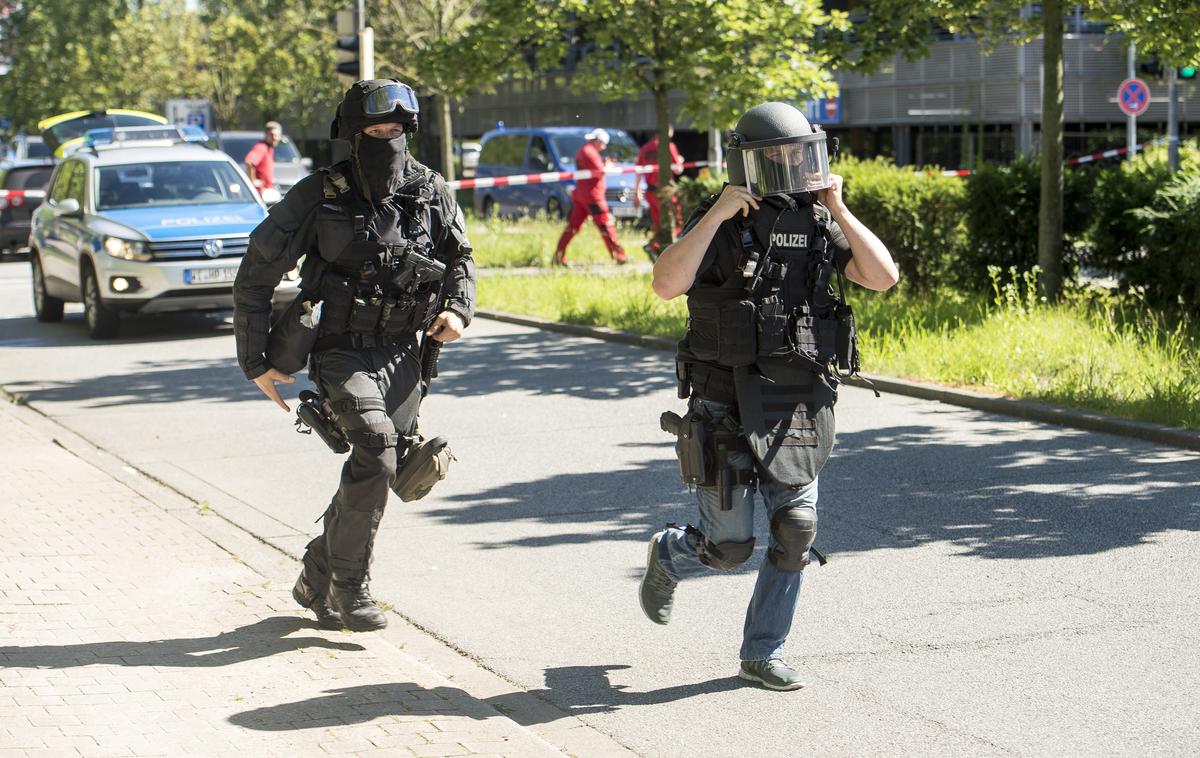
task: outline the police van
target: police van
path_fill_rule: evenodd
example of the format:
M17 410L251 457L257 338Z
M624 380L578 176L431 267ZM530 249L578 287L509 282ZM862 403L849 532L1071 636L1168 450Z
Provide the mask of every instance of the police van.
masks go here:
M48 323L62 320L65 302L82 302L89 334L98 340L118 335L121 314L232 308L232 285L252 231L266 216L266 207L239 166L223 153L203 144L208 135L196 128L164 125L90 130L81 145L64 156L51 177L44 202L33 215L30 241L32 286L37 319ZM286 301L294 294L298 277L293 271L276 292L276 302Z

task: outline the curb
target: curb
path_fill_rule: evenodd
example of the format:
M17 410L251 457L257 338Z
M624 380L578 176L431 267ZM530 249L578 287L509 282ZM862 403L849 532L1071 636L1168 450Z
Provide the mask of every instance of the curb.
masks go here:
M1055 404L1044 403L890 377L870 376L870 380L879 391L923 399L1077 429L1135 438L1159 444L1200 451L1200 431L1116 417ZM678 342L667 338L637 334L605 327L571 324L480 308L475 314L492 320L577 336L587 337L649 349L674 352ZM869 385L861 379L850 379L845 382L852 386L869 389Z

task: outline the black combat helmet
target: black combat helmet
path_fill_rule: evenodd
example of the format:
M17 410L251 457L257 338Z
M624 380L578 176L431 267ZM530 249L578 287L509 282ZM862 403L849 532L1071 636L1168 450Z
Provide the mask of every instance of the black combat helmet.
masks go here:
M419 108L415 94L411 87L394 79L359 80L348 89L337 109L330 131L330 138L348 140L366 127L384 123L399 123L404 125L406 133L412 134L417 130Z
M751 108L740 118L731 134L728 149L729 184L746 186L753 194L760 196L793 194L818 190L830 186L828 157L825 133L812 125L800 110L789 104L780 102L768 102Z

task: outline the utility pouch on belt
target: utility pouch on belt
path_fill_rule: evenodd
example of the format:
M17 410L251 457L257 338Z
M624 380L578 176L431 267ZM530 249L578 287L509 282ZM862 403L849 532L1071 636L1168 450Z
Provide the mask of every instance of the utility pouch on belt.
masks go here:
M707 422L699 419L691 412L682 417L672 411L662 413L660 420L661 429L677 436L676 453L679 461L681 479L690 486L710 486L714 484L711 477L712 462L709 450L709 428Z
M446 438L437 437L427 440L418 433L416 439L398 463L396 478L392 489L405 503L421 499L429 493L434 485L445 478L451 461L456 460L450 450Z
M837 363L838 370L845 374L857 374L860 367L856 329L852 309L849 305L840 305L834 310L837 321L836 341Z
M350 445L341 430L333 420L332 415L321 401L316 393L305 389L299 395L296 424L297 432L307 434L315 432L335 453L342 454L349 452Z
M315 300L307 293L301 291L270 327L266 352L267 360L272 367L286 374L294 374L305 367L318 335L322 304L319 300Z

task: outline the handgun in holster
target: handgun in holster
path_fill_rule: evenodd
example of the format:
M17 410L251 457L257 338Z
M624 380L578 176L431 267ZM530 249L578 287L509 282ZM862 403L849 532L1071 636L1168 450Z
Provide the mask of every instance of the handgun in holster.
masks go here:
M344 454L350 451L351 447L343 432L334 420L328 405L322 402L316 392L305 390L300 393L297 408L296 430L300 433L309 434L314 432L335 453Z

